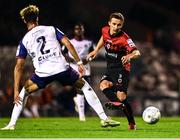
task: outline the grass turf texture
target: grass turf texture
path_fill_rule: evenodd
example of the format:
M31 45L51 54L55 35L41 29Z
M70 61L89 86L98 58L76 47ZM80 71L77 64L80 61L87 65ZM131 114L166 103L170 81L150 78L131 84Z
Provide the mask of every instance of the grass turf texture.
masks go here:
M24 138L28 137L29 138L80 138L179 138L180 136L180 118L169 118L165 117L161 118L159 122L157 124L153 125L149 125L145 123L142 119L143 118L136 118L137 126L138 129L135 131L130 131L128 130L127 121L125 118L113 118L116 120L120 121L121 125L117 127L113 127L103 128L100 126L99 119L94 117L88 117L86 122L79 122L78 118L70 117L64 117L62 118L42 118L30 119L20 118L17 124L16 130L14 131L0 131L0 138L17 138L19 137ZM9 119L5 118L1 118L0 121L0 127L4 127L5 123L8 123Z

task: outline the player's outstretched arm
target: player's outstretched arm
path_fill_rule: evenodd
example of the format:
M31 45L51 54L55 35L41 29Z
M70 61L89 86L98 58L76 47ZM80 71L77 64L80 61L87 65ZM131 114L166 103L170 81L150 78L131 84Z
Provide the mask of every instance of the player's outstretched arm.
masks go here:
M131 59L135 59L139 57L140 55L140 51L136 49L136 51L135 49L132 53L128 54L127 55L122 57L121 60L123 64L125 64L129 62L130 62Z
M103 46L104 45L103 36L101 36L100 40L99 40L97 45L94 50L95 51L90 52L87 57L87 59L91 60L90 61L95 58L99 51Z

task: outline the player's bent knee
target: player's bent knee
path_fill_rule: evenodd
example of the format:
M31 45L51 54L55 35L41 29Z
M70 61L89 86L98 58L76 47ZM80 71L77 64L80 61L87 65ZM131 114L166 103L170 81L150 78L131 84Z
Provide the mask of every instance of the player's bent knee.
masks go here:
M104 88L106 89L102 90L102 93L111 101L115 102L119 102L119 100L116 95L116 92L111 88Z
M30 80L29 80L27 81L26 82L24 87L26 91L26 92L30 94L31 93L39 89L38 85L34 83Z
M29 94L37 90L38 90L38 86L35 84L28 87L25 87L26 92Z

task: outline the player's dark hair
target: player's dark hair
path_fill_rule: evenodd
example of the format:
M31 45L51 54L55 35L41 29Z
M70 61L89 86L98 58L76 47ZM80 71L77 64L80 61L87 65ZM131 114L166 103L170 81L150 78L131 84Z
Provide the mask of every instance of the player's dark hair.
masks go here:
M74 27L74 28L78 26L79 27L83 27L84 29L84 24L80 22L79 22L75 24Z
M23 8L20 12L20 13L22 20L24 20L26 22L31 22L29 21L36 22L39 14L39 8L37 6L33 5L29 5L28 7Z
M121 13L117 12L115 12L111 14L109 18L109 21L113 18L119 19L123 21L124 21L124 17Z

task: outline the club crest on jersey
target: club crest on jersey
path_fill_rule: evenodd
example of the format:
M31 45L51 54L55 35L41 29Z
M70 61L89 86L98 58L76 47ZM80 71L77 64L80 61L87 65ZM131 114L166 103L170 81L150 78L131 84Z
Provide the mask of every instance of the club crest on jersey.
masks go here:
M112 44L112 40L110 40L108 39L106 43L106 48L109 49L110 49Z
M118 81L117 79L117 84L115 85L121 85L123 80L122 79L122 74L119 74Z

